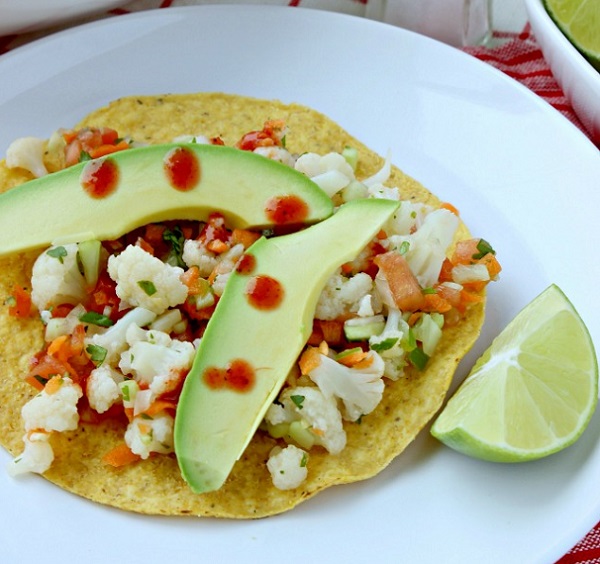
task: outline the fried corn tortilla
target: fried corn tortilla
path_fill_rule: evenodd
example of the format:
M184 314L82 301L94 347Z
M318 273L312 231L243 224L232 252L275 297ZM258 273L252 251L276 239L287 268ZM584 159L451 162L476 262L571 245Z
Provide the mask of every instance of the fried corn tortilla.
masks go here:
M106 505L147 514L208 516L228 518L258 518L287 511L327 487L366 479L380 472L407 447L440 407L450 385L456 366L478 337L484 316L484 304L477 304L458 325L446 327L435 354L423 372L409 368L406 377L396 381L387 380L383 399L374 412L362 418L361 424L345 423L347 446L339 455L331 455L319 446L311 450L308 479L296 490L280 491L273 486L266 464L270 451L276 444L276 440L259 430L225 484L219 491L198 495L192 492L182 478L174 455L154 457L117 469L102 464L101 457L122 440L123 428L114 422L81 423L77 431L53 434L51 441L55 454L53 465L44 475L48 480L73 493ZM207 136L220 136L228 144L234 144L245 132L259 128L268 119L284 119L288 127L287 146L292 153L341 151L347 145L357 147L359 154L358 178L369 176L382 166L382 159L322 114L303 106L216 93L130 97L119 99L87 116L78 126L108 126L140 142L151 143L169 142L178 135L202 133ZM23 380L30 357L43 346L43 326L37 319L19 319L8 316L8 307L1 306L0 314L0 442L13 456L21 452L23 429L20 415L21 407L37 392ZM0 304L9 296L15 283L29 288L31 267L38 253L27 253L0 259ZM436 206L440 201L417 182L395 168L387 185L399 187L402 199L412 199ZM0 192L30 179L24 171L8 169L2 161L0 165ZM459 238L468 238L468 230L461 224Z

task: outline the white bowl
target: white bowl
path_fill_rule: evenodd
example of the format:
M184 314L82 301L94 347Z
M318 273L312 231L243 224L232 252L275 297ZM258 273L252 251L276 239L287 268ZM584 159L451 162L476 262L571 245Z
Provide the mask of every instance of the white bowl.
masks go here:
M591 134L593 142L600 146L600 73L593 67L561 32L547 12L541 0L525 0L527 10L532 30L555 77L580 120Z
M62 23L76 18L110 9L125 3L126 0L0 0L0 35L29 32Z

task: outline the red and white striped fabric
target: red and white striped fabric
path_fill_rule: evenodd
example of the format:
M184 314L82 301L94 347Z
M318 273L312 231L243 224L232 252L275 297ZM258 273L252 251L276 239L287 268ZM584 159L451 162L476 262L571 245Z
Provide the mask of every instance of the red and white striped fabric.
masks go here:
M493 48L481 47L472 47L464 48L465 52L493 66L524 85L535 93L564 115L586 134L590 136L578 118L552 74L539 46L527 25L521 33L494 32L495 43L499 45ZM559 560L556 564L600 564L600 521L581 541ZM211 0L133 0L122 7L90 19L99 19L144 10L203 3L209 3ZM0 37L0 55L42 36L50 32L37 32L21 36L15 35ZM328 0L326 8L356 14L357 6L365 6L369 0ZM319 8L319 0L280 0L281 4L294 7L299 6Z

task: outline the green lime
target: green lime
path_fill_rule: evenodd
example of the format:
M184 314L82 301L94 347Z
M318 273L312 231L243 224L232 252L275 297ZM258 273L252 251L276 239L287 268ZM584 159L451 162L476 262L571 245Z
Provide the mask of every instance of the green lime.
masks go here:
M596 69L600 70L600 0L544 0L545 6L550 16L565 35L573 44L591 63Z
M576 441L587 426L596 406L598 393L598 365L591 337L584 323L564 293L555 285L551 285L523 309L498 336L476 363L471 372L447 404L432 426L431 433L447 446L472 457L499 462L517 462L537 459L559 451Z

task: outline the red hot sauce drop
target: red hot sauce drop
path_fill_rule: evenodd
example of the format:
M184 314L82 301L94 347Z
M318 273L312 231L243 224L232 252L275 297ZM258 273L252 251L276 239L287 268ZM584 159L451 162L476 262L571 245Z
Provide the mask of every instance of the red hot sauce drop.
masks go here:
M275 196L267 201L265 205L265 211L266 215L271 221L277 225L302 223L308 216L309 212L308 204L296 195L284 195L282 196Z
M275 279L269 276L263 275L252 277L246 287L246 296L249 303L255 308L263 310L272 310L278 308L282 301L284 296L284 291L282 285Z
M200 180L201 172L199 160L195 154L190 150L184 147L176 147L168 152L165 156L163 163L164 169L167 179L171 186L177 190L184 191L192 190L196 186Z
M236 266L236 271L241 275L247 275L251 274L254 269L256 265L256 261L255 257L251 254L244 253L240 258Z
M207 386L212 389L229 389L237 392L244 393L249 392L255 384L255 372L251 365L246 361L241 359L234 359L225 368L209 367L203 372L203 379Z
M84 190L93 198L100 199L108 196L116 190L119 180L119 171L118 167L114 161L109 159L90 160L83 169L80 178L80 183Z

